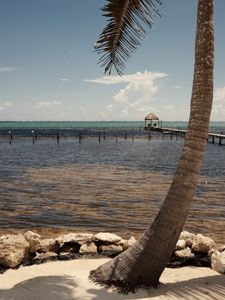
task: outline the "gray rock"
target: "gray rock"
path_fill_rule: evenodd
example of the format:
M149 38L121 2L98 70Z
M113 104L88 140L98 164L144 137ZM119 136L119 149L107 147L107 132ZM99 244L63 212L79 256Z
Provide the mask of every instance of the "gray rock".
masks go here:
M192 246L192 250L197 252L204 253L208 253L208 251L212 249L215 245L215 243L211 238L203 236L204 235L198 234L194 238Z
M225 252L223 252L215 251L211 256L211 268L216 271L222 274L225 274Z
M30 245L29 251L30 253L34 253L37 252L40 247L40 240L41 236L38 234L31 231L27 231L24 235L24 237L28 242Z
M2 236L0 239L0 264L5 267L8 268L13 268L19 265L22 261L27 255L30 247L30 245L27 240L26 240L22 234L18 234L20 235L10 235Z
M107 233L101 232L95 235L95 239L103 242L110 243L118 243L123 239L119 236L111 233Z
M81 246L79 252L81 254L96 254L97 252L97 247L94 242L87 242Z

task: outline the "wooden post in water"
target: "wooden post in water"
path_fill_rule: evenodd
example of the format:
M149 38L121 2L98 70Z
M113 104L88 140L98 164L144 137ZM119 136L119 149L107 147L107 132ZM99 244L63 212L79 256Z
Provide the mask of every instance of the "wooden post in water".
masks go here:
M101 132L99 130L98 140L100 144L101 141Z
M212 136L212 141L213 145L215 142L215 138L216 137Z
M82 135L82 131L80 131L79 134L79 142L81 145Z
M12 142L13 136L11 131L7 132L9 133L9 143L11 146Z
M56 137L57 141L57 144L59 144L59 141L60 137L58 132Z
M103 136L104 141L106 138L106 134L104 129Z
M125 140L127 140L127 133L126 131L124 136Z
M31 131L32 135L32 139L33 145L35 143L34 130Z

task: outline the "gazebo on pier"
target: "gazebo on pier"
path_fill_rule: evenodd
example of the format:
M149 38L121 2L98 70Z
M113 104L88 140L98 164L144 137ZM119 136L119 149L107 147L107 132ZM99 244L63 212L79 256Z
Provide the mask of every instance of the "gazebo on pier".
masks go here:
M149 113L145 118L145 127L151 127L155 126L153 127L158 126L158 127L160 126L160 122L158 117L154 114L153 113Z

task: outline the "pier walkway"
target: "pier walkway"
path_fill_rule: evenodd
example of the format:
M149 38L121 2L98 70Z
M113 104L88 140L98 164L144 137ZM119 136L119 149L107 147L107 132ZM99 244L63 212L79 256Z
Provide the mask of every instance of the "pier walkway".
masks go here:
M163 134L170 134L172 138L173 135L176 136L180 135L183 136L186 134L187 130L177 129L173 128L161 127L148 126L143 128L146 130L151 131L157 131L162 133ZM225 134L212 133L208 133L208 142L215 143L219 143L217 144L221 145L223 144L222 141L225 140Z

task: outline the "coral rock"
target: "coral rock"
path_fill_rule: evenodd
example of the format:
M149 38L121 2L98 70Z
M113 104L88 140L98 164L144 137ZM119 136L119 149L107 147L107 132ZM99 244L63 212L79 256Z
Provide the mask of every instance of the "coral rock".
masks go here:
M60 248L59 244L57 243L55 239L51 238L49 239L44 239L40 240L40 245L39 252L45 252L43 253L49 252L53 252L58 253Z
M19 265L22 261L27 255L30 247L30 245L23 235L19 234L21 235L10 235L2 236L0 239L0 264L5 267L8 268L13 268Z
M192 250L196 251L197 252L204 253L208 253L208 251L212 249L215 245L215 243L211 238L203 236L204 235L198 234L194 238L192 246Z
M40 247L40 240L41 236L38 234L31 231L27 231L24 235L24 237L28 242L30 245L29 251L30 253L34 253L37 252Z
M95 235L95 239L103 242L112 243L117 243L121 241L123 239L117 235L110 233L105 233L101 232Z
M95 240L95 239L93 234L85 233L71 233L64 235L57 238L56 239L60 246L61 247L66 243L77 243L81 245L85 244L87 242L91 242Z
M216 251L212 254L211 259L211 268L216 271L222 274L225 274L225 252L222 252Z
M186 241L182 239L179 239L176 245L175 250L181 250L185 249L186 243Z
M82 254L96 254L97 252L97 247L94 242L88 242L84 244L80 247L79 253Z
M192 253L190 248L188 248L184 249L175 251L175 255L180 258L189 257L189 258L194 257L194 254Z

